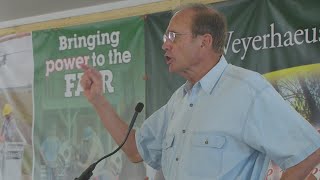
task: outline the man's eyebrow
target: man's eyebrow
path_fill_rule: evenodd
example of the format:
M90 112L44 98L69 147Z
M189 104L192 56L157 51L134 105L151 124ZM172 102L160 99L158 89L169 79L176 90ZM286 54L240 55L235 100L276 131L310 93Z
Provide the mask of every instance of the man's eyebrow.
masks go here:
M172 32L175 33L179 33L179 32L172 30L167 30L166 33Z

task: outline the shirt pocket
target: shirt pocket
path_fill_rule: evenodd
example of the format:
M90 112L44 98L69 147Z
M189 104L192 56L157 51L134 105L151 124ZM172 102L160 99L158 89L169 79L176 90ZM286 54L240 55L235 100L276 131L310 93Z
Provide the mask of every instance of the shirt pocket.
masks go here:
M173 135L167 135L164 140L162 144L162 158L161 160L162 170L164 174L169 174L170 172L169 173L171 166L173 157L174 149L173 151L175 136Z
M224 145L226 142L226 136L217 135L213 133L193 133L191 139L191 148L190 161L187 166L188 170L191 176L203 177L207 177L213 178L219 175L222 167L223 149Z

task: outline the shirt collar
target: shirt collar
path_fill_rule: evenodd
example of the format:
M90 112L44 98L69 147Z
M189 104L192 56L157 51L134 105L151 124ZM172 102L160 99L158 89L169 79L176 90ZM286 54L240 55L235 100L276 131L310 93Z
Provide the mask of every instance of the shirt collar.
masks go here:
M206 93L210 94L214 86L215 86L228 64L224 56L222 55L219 61L205 76L200 79L201 80L194 85L200 84L202 88ZM184 94L185 94L192 88L192 84L188 81L187 81L184 86Z

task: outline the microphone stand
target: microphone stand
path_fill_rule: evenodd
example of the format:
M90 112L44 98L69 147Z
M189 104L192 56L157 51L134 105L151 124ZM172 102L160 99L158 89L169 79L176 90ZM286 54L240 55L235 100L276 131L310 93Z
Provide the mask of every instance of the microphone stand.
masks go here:
M99 159L99 160L90 165L79 177L74 179L75 180L89 180L89 178L94 174L92 173L98 163L104 159L114 154L121 149L121 148L125 143L132 129L138 114L139 113L141 112L144 106L143 103L139 102L136 106L135 108L135 112L133 116L130 124L128 128L128 130L126 136L124 140L115 150Z

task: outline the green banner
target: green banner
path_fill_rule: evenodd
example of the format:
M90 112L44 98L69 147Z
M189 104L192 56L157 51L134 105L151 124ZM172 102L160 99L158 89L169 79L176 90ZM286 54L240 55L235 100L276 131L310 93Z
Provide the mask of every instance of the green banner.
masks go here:
M315 0L301 1L284 0L280 1L270 0L241 0L239 1L230 1L214 4L212 6L222 11L228 19L228 37L226 41L225 52L226 58L230 63L256 71L263 74L278 70L302 65L320 63L320 45L319 41L320 34L320 30L319 9L314 7L320 7L320 1Z
M35 66L34 83L34 105L35 109L34 128L35 170L34 179L42 179L49 176L62 177L69 179L79 176L81 171L106 153L111 151L115 145L112 139L106 131L93 109L82 94L83 90L79 83L83 73L79 64L87 64L98 70L102 76L104 94L124 120L130 121L133 114L136 103L145 101L144 60L144 20L140 16L118 20L57 29L53 29L34 32L32 36ZM108 176L107 170L101 167L97 177ZM144 119L144 114L140 114L138 124ZM89 138L95 138L89 144L84 142Z

